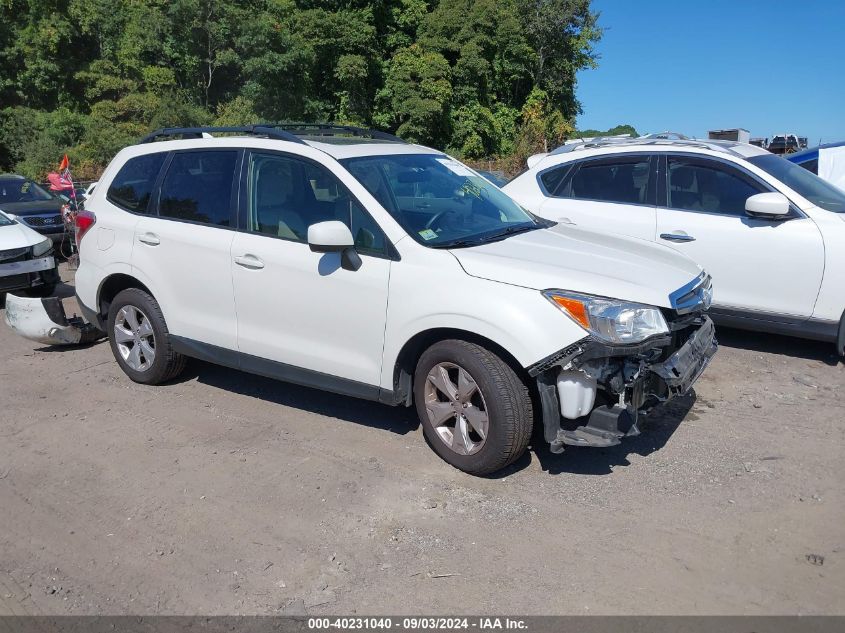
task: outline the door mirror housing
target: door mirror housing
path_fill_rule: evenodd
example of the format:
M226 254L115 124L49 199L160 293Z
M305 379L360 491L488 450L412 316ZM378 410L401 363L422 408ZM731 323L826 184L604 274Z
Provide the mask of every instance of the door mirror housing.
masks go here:
M354 248L354 240L350 230L343 222L335 220L316 223L308 227L307 240L311 251L319 253L341 253L341 266L346 270L357 271L362 265L361 258Z
M745 209L747 215L753 218L775 220L784 219L790 216L790 202L783 194L776 192L767 192L750 196L746 201Z

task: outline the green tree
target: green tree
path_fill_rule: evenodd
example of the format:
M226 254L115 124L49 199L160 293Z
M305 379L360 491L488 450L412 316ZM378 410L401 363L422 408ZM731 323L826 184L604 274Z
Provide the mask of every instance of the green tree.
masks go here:
M66 150L76 165L95 175L119 149L157 126L215 123L230 125L277 120L333 121L382 127L408 139L440 147L469 158L490 157L549 146L570 132L579 108L574 91L577 70L596 64L593 47L600 34L589 0L205 0L0 0L0 167L38 174L52 168Z
M564 116L571 119L581 111L575 95L576 75L578 70L596 66L596 57L593 47L602 34L597 24L598 14L591 11L589 0L519 0L519 11L527 39L536 55L532 76L534 85L545 91L551 100Z
M605 131L590 129L575 132L574 137L587 137L610 136L628 134L633 137L639 136L639 134L635 128L628 124L621 124L613 127Z
M452 94L449 63L440 53L425 51L415 44L398 51L390 61L384 88L380 91L374 120L384 127L396 130L398 134L409 141L443 147L450 137L449 111Z

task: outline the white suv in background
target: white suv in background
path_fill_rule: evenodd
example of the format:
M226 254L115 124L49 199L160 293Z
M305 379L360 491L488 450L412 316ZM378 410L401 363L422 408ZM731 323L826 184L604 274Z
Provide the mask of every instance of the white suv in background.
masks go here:
M670 246L697 261L713 276L714 290L712 314L715 322L742 328L835 342L838 353L845 356L845 193L795 164L752 145L723 141L641 139L599 139L565 145L549 154L533 157L530 168L505 186L504 191L528 209L546 218L601 232L622 234Z
M107 169L79 219L80 265L76 278L77 297L86 317L107 332L117 362L132 380L153 385L177 376L189 356L303 385L395 405L415 405L426 436L437 453L453 466L475 474L493 473L519 457L528 444L536 414L554 451L566 445L607 446L638 432L636 416L672 396L687 392L716 350L713 325L704 312L710 301L710 280L695 263L668 248L619 237L605 236L535 218L471 169L440 152L404 142L382 133L345 127L254 127L163 130L120 152Z

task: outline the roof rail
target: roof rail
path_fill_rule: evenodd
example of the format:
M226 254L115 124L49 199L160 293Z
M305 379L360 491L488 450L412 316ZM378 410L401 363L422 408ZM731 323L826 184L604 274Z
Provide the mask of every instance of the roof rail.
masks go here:
M732 147L740 144L736 142L732 145L725 142L712 140L655 138L649 137L625 138L604 137L590 140L569 142L552 151L549 155L558 155L575 151L612 146L660 146L667 145L683 147L694 147L708 149L741 156Z
M293 135L301 136L329 136L346 135L365 138L369 138L405 144L409 142L392 134L375 129L325 123L300 123L260 124L261 127L283 130Z
M166 137L180 136L184 138L202 138L204 134L223 133L234 133L259 136L265 136L269 138L303 144L302 140L293 134L282 129L277 129L272 125L250 125L247 126L211 127L163 128L155 131L141 139L140 143L150 143Z
M679 140L683 141L690 140L695 140L681 133L677 132L667 131L662 131L664 132L652 133L639 137L646 139L671 140Z

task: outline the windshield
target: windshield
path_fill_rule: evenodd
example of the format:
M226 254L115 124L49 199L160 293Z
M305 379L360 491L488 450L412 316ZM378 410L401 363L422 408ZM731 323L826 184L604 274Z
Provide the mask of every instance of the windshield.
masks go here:
M815 205L825 210L837 213L845 213L845 192L817 176L804 168L776 155L763 155L748 159L751 163L764 170L795 191Z
M14 203L40 201L45 201L53 199L51 195L35 183L31 181L22 179L0 179L0 205L4 203L10 204Z
M0 226L5 226L9 225L14 224L14 222L2 213L0 213Z
M483 177L461 163L444 155L415 154L358 157L341 161L349 171L385 208L415 240L425 245L440 248L469 246L552 225L531 215Z

